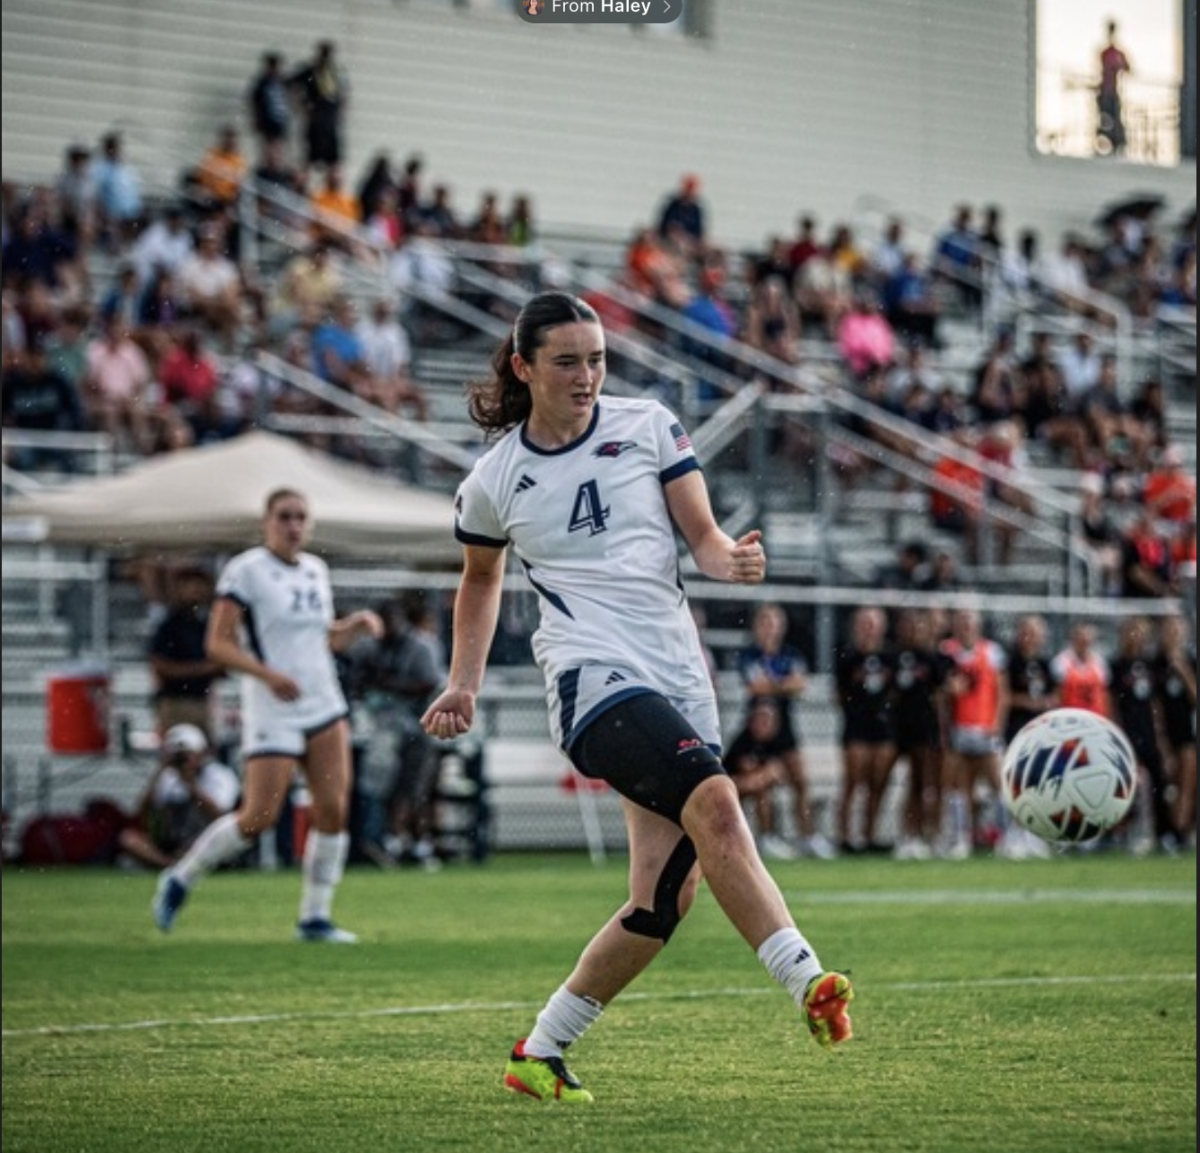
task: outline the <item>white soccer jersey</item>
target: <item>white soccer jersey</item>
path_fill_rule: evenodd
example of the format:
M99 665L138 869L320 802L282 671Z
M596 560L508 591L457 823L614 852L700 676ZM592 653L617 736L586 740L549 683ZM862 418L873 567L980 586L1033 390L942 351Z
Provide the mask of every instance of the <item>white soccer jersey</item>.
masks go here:
M506 435L476 466L458 493L456 535L463 544L495 548L512 547L539 598L540 624L533 641L534 654L546 678L552 733L565 750L591 720L620 700L650 690L664 694L690 713L716 717L713 691L698 633L685 599L674 531L663 490L671 481L699 468L690 440L673 415L655 400L601 399L588 432L575 443L555 452L539 449L526 440L523 425ZM706 740L719 742L714 723L700 729Z
M233 599L244 611L243 643L265 664L291 677L301 688L301 696L294 702L281 702L259 678L242 676L243 745L244 753L300 755L304 748L304 736L348 713L329 645L329 629L334 617L333 597L326 563L312 554L302 553L293 565L286 562L261 545L230 559L217 582L216 597Z

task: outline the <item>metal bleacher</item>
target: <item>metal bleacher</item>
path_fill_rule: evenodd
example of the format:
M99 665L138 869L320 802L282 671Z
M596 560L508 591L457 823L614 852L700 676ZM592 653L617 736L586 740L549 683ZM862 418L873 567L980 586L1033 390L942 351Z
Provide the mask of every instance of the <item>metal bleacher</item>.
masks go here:
M773 585L758 594L736 589L742 609L755 595L779 597L815 615L810 627L816 678L800 710L816 797L827 829L839 770L833 701L827 676L837 611L874 592L875 578L902 542L917 537L956 555L961 542L932 530L928 515L929 463L934 454L961 451L930 436L909 459L863 439L863 429L896 432L894 421L849 390L834 350L820 341L805 341L800 370L773 361L737 342L721 340L615 285L607 274L620 263L618 246L592 237L574 247L569 238L545 241L538 253L521 252L522 267L553 261L554 281L581 292L603 288L648 320L656 336L613 335L612 348L621 367L609 383L616 392L652 388L682 411L707 471L719 520L733 534L759 524L770 541ZM139 592L110 558L5 539L3 592L4 795L10 838L29 814L52 807L77 808L87 797L105 794L129 808L145 783L152 755L150 684L143 654L151 623ZM324 399L344 425L409 450L394 458L427 486L451 491L480 448L480 436L464 416L463 384L487 373L490 352L506 323L478 305L482 294L516 307L530 290L529 278L496 275L496 252L451 246L461 293L446 296L412 285L407 300L447 323L416 344L413 373L430 398L431 420L418 428L347 397L322 392L320 383L272 357L267 367ZM624 827L613 795L566 788L565 764L548 742L540 678L527 662L493 669L482 704L493 836L496 848L588 848L594 855L621 847ZM1029 607L1097 592L1071 529L1079 477L1033 448L1029 468L1016 479L1038 510L1034 519L1013 521L1022 531L1012 565L960 566L963 583L975 592ZM108 750L93 756L60 756L46 750L46 677L80 659L100 660L110 677L112 731ZM1195 459L1195 317L1173 317L1161 332L1142 334L1122 349L1137 373L1157 372L1169 386L1171 437ZM360 603L406 587L453 588L454 573L398 574L366 567L340 578L339 593ZM742 695L728 659L744 638L741 626L721 620L708 634L721 666L722 702L733 725ZM962 388L982 346L978 322L947 325L950 343L939 368ZM833 461L841 451L868 454L875 466L852 486L840 482ZM774 437L799 422L816 439L807 455L780 452ZM381 289L374 265L351 280L363 300ZM776 395L759 386L764 374L795 383L790 395ZM698 358L697 348L718 352L729 368L719 374ZM311 430L308 424L274 419L272 427L291 434ZM699 380L717 383L720 400L701 400ZM718 609L727 590L703 589ZM265 237L278 254L280 237Z

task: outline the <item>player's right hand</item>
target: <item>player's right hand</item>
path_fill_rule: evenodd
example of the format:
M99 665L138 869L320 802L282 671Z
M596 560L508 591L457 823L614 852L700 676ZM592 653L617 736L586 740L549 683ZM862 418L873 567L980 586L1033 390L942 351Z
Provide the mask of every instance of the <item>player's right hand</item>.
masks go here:
M475 712L475 695L463 690L446 689L433 703L422 717L421 724L427 734L437 739L451 740L468 732L473 724Z

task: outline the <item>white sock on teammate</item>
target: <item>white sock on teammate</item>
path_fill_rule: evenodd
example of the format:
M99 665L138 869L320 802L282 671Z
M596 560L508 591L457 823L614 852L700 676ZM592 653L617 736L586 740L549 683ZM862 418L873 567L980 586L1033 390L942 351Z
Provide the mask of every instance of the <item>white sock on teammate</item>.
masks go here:
M299 918L302 923L315 920L330 921L334 892L343 875L349 849L349 833L327 834L311 831L306 841L303 860L303 882Z
M539 1015L534 1028L525 1044L525 1054L538 1058L562 1057L566 1049L581 1037L602 1015L605 1006L591 998L574 995L563 985L550 999Z
M185 855L170 869L170 873L182 884L189 889L222 864L232 860L251 845L252 841L243 835L239 826L236 813L230 813L211 823L199 836Z
M815 951L799 931L789 927L778 931L766 940L757 951L759 959L774 979L786 988L801 1009L804 1005L804 994L812 980L823 972Z

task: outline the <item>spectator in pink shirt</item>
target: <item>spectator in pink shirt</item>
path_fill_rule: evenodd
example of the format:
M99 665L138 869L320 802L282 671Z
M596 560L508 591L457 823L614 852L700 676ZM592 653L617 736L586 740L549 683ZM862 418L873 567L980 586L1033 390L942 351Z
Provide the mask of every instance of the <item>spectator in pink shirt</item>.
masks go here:
M852 310L842 320L837 329L837 341L839 350L856 379L863 380L874 371L890 367L895 357L896 341L894 331L880 312L873 294L860 291L856 296Z
M152 380L151 368L145 354L131 336L128 327L117 313L104 316L102 333L88 345L86 356L87 365L84 381L84 400L93 426L108 432L119 445L123 436L132 442L133 448L140 453L148 452L152 443L148 396Z

